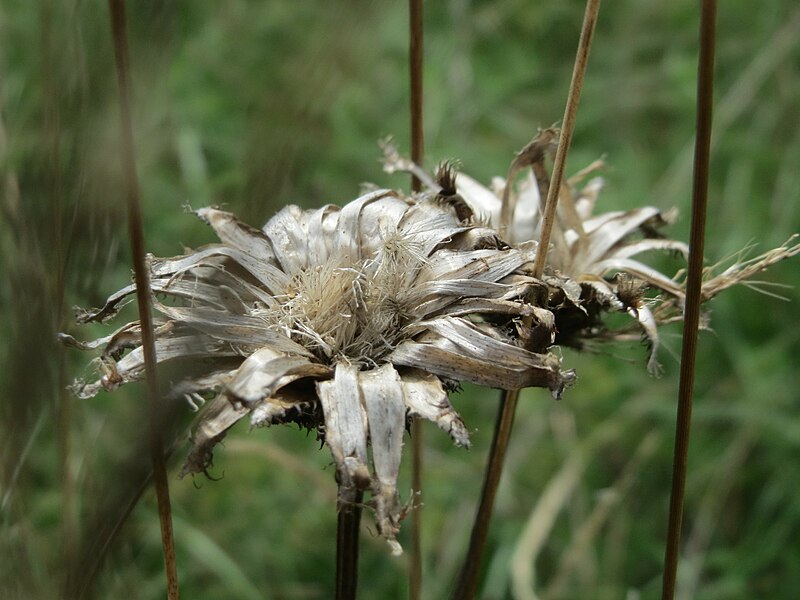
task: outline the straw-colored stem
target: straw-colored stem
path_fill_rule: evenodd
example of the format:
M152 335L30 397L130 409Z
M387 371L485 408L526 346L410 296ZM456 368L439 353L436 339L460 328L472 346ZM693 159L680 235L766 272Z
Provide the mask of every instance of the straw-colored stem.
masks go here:
M554 162L552 175L546 202L539 243L533 270L534 277L540 277L543 273L555 217L555 213L564 173L565 166L573 132L592 40L600 6L600 0L588 0L586 7L579 43L561 129L559 141Z
M490 451L481 498L474 524L466 559L453 597L459 600L466 600L474 597L497 488L499 484L504 458L511 434L519 390L510 390L503 393L494 437ZM600 6L600 0L587 0L578 48L551 179L534 267L534 276L540 277L543 272L552 229L559 192L563 180L564 168L572 135L593 36Z
M690 428L700 309L702 298L703 255L707 203L712 120L716 6L716 0L703 0L700 27L700 44L697 89L697 113L689 261L686 285L686 294L676 430L667 538L665 553L662 589L662 600L674 599L682 519Z
M121 150L128 218L129 236L132 250L135 282L144 357L150 417L150 447L160 523L166 573L168 598L174 600L179 599L179 594L171 511L164 449L162 437L163 409L160 399L156 374L156 362L149 277L145 256L142 219L139 196L139 188L135 160L130 98L131 93L130 64L126 29L125 0L109 0L114 47L120 97L121 135L122 139Z

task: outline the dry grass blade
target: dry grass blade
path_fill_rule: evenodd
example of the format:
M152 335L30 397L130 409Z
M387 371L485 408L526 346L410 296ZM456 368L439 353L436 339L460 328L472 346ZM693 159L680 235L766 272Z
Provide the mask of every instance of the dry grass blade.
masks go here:
M697 90L697 117L689 264L686 285L686 297L675 444L667 539L665 554L662 600L674 599L683 509L688 449L691 419L695 364L702 297L703 255L708 186L712 117L716 6L716 0L705 0L702 5L700 28L700 45Z
M565 597L569 582L574 580L576 573L593 551L592 542L601 532L615 510L622 504L635 484L638 475L649 458L656 452L661 440L661 432L651 431L643 436L642 440L614 483L599 494L595 505L591 512L577 528L559 563L558 567L541 596L545 600Z
M513 420L519 394L519 390L508 390L502 395L494 437L492 444L479 506L475 520L468 551L453 598L467 599L475 596L481 561L489 527L496 492L499 482L506 451L513 426ZM552 174L533 271L534 278L542 276L564 172L564 168L574 125L593 35L600 7L600 0L587 0L579 44ZM508 230L511 212L505 205L502 213L506 217L500 225L500 231ZM507 181L506 190L510 188L511 182ZM530 326L530 319L525 319L526 324Z
M423 11L422 0L409 0L409 65L410 87L411 147L412 162L422 166L424 149L423 120ZM413 600L420 599L422 580L422 548L421 544L422 514L422 507L418 505L412 516L409 597ZM420 419L414 419L411 426L412 444L412 488L417 494L422 489L423 433ZM412 176L412 190L417 193L422 189L422 183L416 176Z
M151 418L150 425L152 463L160 520L169 600L177 600L179 593L165 455L161 433L163 416L156 375L156 359L151 304L151 293L144 249L142 217L140 208L138 183L136 171L130 102L130 66L127 37L124 0L109 0L113 38L120 96L120 104L122 139L122 157L128 214L129 235L133 254L135 280L137 285L137 296Z

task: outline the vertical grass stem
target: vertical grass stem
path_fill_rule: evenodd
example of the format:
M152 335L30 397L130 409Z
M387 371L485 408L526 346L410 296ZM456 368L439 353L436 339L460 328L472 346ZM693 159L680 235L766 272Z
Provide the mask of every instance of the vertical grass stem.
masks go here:
M144 247L142 217L140 205L138 179L136 170L130 101L131 89L130 64L126 29L125 0L109 0L114 49L120 97L121 137L121 153L128 219L129 236L132 250L136 288L150 410L150 446L160 522L167 583L168 599L175 600L179 599L179 593L171 512L164 448L161 433L164 419L157 382L150 285Z
M495 497L513 425L519 390L510 390L503 393L480 500L467 554L453 597L458 600L468 600L475 596L482 558L487 537ZM567 156L573 131L594 32L600 6L600 0L587 0L578 48L551 179L548 191L540 238L534 265L534 277L541 277L545 263ZM508 224L501 224L501 228L507 228Z
M700 309L702 296L703 255L708 189L710 149L713 115L713 82L715 39L716 0L704 0L702 4L700 27L700 44L698 65L696 134L695 142L689 265L687 274L686 293L676 429L667 537L662 585L662 600L674 599L682 520L690 429Z
M600 6L600 0L588 0L587 3L574 67L554 162L552 175L547 197L539 242L533 270L534 277L541 277L545 265L560 192L568 153L573 132L593 36Z
M513 424L519 394L519 390L510 390L502 395L497 419L477 513L472 530L467 554L453 594L453 600L467 600L475 597L485 543L488 535L492 511Z

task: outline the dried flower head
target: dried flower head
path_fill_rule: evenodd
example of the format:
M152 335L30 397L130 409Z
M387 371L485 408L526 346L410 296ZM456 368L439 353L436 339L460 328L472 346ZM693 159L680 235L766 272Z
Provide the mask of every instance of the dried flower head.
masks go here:
M649 348L648 370L655 375L661 369L656 357L659 344L658 325L682 319L685 285L683 270L670 277L642 261L639 255L652 251L670 252L687 259L689 250L685 243L663 237L659 231L675 219L677 211L663 212L656 207L646 206L627 211L614 211L594 214L604 179L596 176L580 187L585 179L604 165L598 160L572 177L561 188L544 279L551 291L547 306L556 316L557 344L583 348L590 341L626 340L635 332L629 326L611 331L603 325L602 316L609 312L626 312L634 319ZM475 214L475 220L495 229L511 244L524 244L539 238L549 181L545 160L554 153L558 132L553 128L543 130L515 156L505 179L496 176L487 188L466 174L449 175L444 181L455 180L455 189L449 192L467 205ZM707 269L702 294L706 302L724 289L744 281L775 263L800 253L800 246L793 236L781 246L750 260L739 255L739 260L716 275L713 268ZM419 174L419 167L401 157L388 141L383 143L384 167L387 172L406 171ZM436 181L425 180L433 192L445 193L441 175ZM524 176L517 180L517 175L529 167Z
M371 491L379 532L399 550L395 538L404 510L397 493L397 479L407 418L427 418L449 433L458 446L469 446L468 431L448 400L446 387L462 380L499 388L546 387L557 397L573 375L560 369L560 360L546 350L554 341L554 316L546 309L547 287L525 273L535 248L534 243L513 248L501 243L493 230L473 225L467 205L437 194L410 199L388 190L376 190L340 208L331 206L305 211L293 206L285 207L259 231L242 223L233 214L208 207L197 212L222 241L173 258L152 259L152 285L159 315L156 342L157 361L204 358L205 372L178 384L173 391L197 406L214 397L202 410L182 474L204 472L211 464L213 448L236 422L246 417L254 427L293 421L317 430L333 454L341 491L355 488ZM83 345L64 335L64 340L87 349L101 348L99 380L75 386L82 398L142 377L144 365L139 328L135 321L99 340ZM129 286L111 296L103 308L79 316L83 323L111 318L135 286ZM520 329L523 316L533 322L532 330Z

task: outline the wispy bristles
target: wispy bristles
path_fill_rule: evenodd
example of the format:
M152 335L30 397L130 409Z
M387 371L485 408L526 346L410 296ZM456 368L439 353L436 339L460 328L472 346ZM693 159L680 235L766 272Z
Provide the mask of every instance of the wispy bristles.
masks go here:
M708 268L705 272L706 280L703 284L702 291L704 298L710 298L723 290L741 282L764 270L770 266L800 253L800 243L794 243L800 236L794 234L780 246L750 259L745 259L743 255L748 249L747 248L741 252L737 253L736 262L717 275L712 276L713 271L719 266Z
M267 322L313 350L325 359L360 364L374 364L395 347L408 309L405 299L408 295L407 278L416 273L425 261L420 244L411 236L392 230L382 234L382 244L374 257L353 263L348 261L330 262L296 273L284 300L276 307L259 313Z

